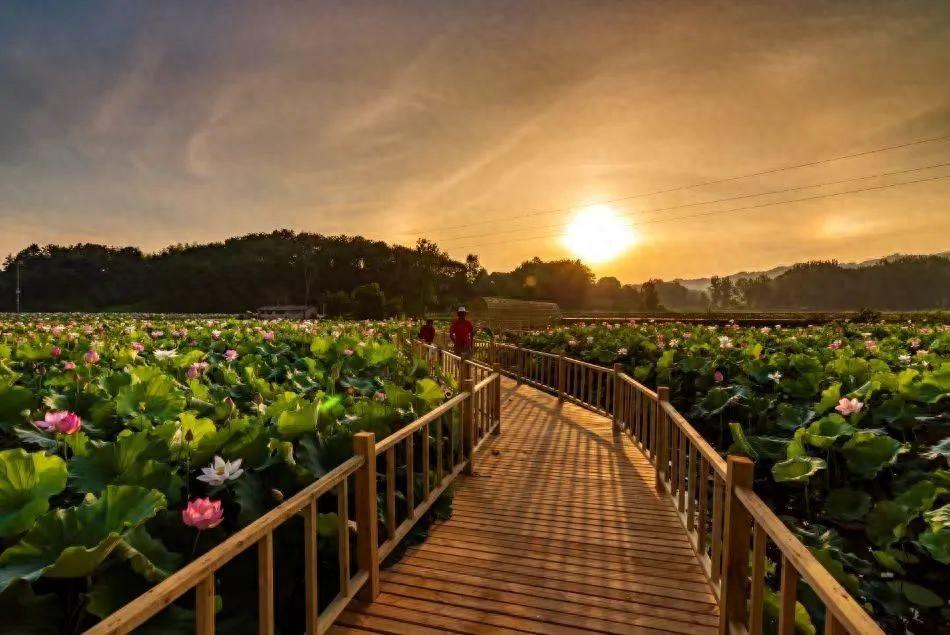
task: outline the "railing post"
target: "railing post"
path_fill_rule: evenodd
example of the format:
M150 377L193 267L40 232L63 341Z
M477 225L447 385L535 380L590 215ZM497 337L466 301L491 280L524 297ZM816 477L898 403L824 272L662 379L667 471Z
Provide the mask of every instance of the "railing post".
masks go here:
M463 451L466 462L463 473L471 476L474 472L474 450L476 443L475 437L476 435L474 413L474 403L475 399L474 390L474 381L470 378L465 378L461 385L462 392L468 393L468 396L462 404Z
M566 363L564 355L559 355L558 358L557 386L558 394L558 401L563 402L565 398L566 365Z
M517 383L520 384L523 382L524 364L524 350L520 346L516 346L517 356Z
M725 521L723 563L721 582L720 613L719 635L729 635L733 623L741 624L745 621L746 599L745 585L749 572L749 544L751 531L751 515L736 498L734 490L738 487L752 489L754 476L754 463L746 457L728 456L725 486Z
M657 492L661 493L665 491L664 482L669 465L668 447L668 425L665 421L665 411L662 404L669 401L669 389L665 386L658 386L657 391L657 401L655 405L654 417L656 434L656 478L655 487Z
M215 585L214 572L211 572L195 586L195 606L196 624L195 629L196 635L214 635L215 631Z
M612 402L613 428L614 431L619 431L621 428L620 424L621 410L619 395L620 395L622 382L620 376L623 369L622 364L616 362L613 366L613 398Z
M353 438L353 447L354 455L362 456L365 462L355 473L356 518L357 526L357 562L359 569L367 571L368 577L360 592L360 598L364 601L371 602L380 594L377 511L376 470L375 436L372 432L357 432Z
M494 363L492 366L493 371L497 376L494 383L493 394L493 407L492 407L494 422L496 423L493 434L497 435L501 433L501 384L502 376L500 363Z

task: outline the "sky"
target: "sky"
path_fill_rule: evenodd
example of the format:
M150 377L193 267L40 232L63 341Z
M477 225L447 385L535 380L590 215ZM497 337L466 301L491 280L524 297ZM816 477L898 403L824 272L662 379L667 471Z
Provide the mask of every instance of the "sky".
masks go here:
M94 242L158 250L171 243L211 241L281 228L332 234L356 234L409 246L424 235L458 258L476 252L489 270L510 270L525 259L571 257L559 234L578 208L606 201L633 228L637 242L619 258L593 266L595 272L630 282L752 270L809 259L862 260L896 252L925 253L950 250L950 177L950 138L813 166L699 187L685 186L950 135L950 3L908 0L900 2L540 0L273 2L267 1L57 2L8 0L0 4L0 257L32 244ZM766 206L792 197L811 200Z

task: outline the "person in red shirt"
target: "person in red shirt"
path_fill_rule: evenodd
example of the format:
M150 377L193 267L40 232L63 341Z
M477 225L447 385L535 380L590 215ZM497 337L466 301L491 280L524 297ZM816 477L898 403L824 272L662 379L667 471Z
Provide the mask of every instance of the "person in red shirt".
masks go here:
M467 355L471 353L473 344L474 328L471 322L466 319L467 312L465 307L459 307L457 314L457 318L452 323L449 330L449 334L454 346L454 353L461 355Z
M420 330L416 338L428 344L432 344L436 333L432 319L427 319L424 325L420 329Z

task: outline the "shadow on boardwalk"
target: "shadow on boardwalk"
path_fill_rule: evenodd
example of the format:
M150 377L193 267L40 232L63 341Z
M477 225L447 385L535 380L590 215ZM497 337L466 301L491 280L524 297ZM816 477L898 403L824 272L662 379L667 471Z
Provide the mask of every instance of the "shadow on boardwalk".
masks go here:
M654 469L625 435L613 435L609 419L506 379L501 434L490 441L476 458L476 475L458 480L451 519L434 527L425 543L409 549L401 560L382 573L382 593L371 605L353 603L339 618L331 633L468 633L521 632L542 634L671 632L697 634L715 632L718 624L718 606L670 499L654 493Z

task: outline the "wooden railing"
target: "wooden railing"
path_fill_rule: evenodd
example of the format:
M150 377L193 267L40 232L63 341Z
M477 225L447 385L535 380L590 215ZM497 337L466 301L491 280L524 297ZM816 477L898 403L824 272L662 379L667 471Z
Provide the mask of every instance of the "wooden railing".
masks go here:
M377 443L373 433L361 432L353 436L354 456L85 632L92 635L130 633L189 592L194 592L196 634L209 635L215 632L215 573L256 545L258 560L258 631L263 635L275 633L274 587L275 573L274 550L275 532L291 519L303 516L305 620L307 634L323 634L356 595L370 602L379 594L380 561L384 560L460 473L471 473L477 448L501 428L501 375L485 365L413 343L412 354L458 372L459 393L448 401ZM318 578L318 525L320 502L323 496L335 496L337 540L338 594L325 606L319 607ZM384 529L381 543L378 519L382 516ZM378 464L382 464L382 478L377 477Z
M497 342L484 342L473 351L473 356L518 381L557 395L560 400L569 401L613 418L615 430L625 432L656 468L656 491L671 497L693 547L702 564L721 607L720 633L748 633L759 635L764 629L765 593L777 593L778 607L777 624L780 635L794 634L797 587L800 580L808 584L825 606L825 634L847 633L869 635L884 633L875 622L752 490L753 462L743 457L722 457L669 402L669 389L660 385L655 392L622 372L620 364L610 369L574 359ZM776 592L765 587L766 542L777 548L780 587Z

